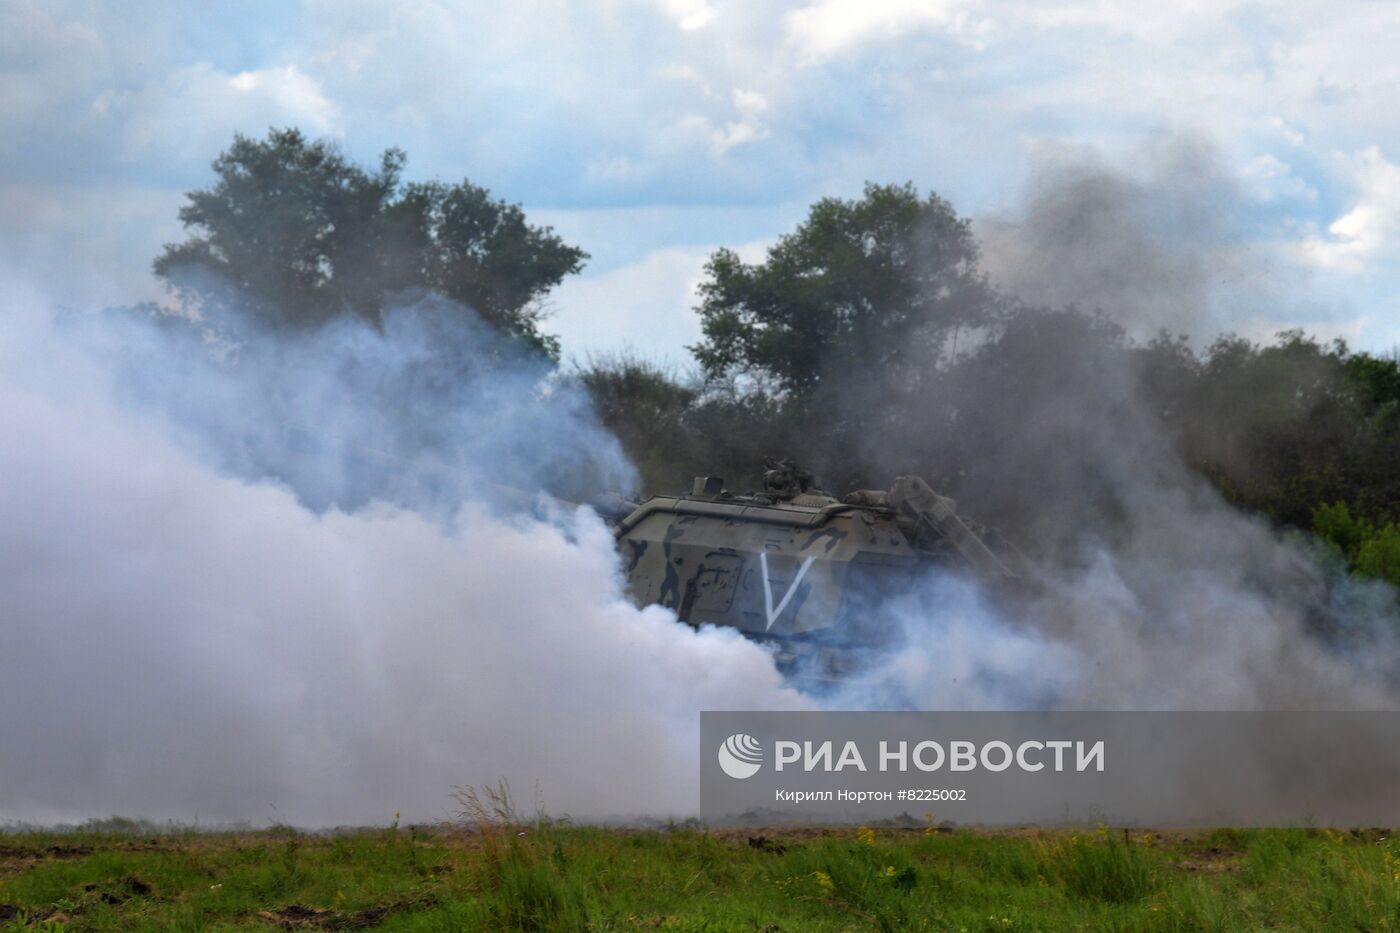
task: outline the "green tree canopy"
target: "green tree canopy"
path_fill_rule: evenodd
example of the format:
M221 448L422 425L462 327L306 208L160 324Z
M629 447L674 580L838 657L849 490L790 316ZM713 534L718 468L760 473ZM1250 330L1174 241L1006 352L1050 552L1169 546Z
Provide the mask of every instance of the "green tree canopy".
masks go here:
M332 142L307 140L297 129L283 129L258 140L240 135L212 164L218 180L209 188L189 192L179 217L191 236L182 243L167 245L153 268L184 301L213 316L234 302L267 323L282 327L313 327L338 314L351 313L379 321L388 295L409 290L433 291L471 306L495 327L557 357L557 342L539 331L544 296L567 275L579 272L588 254L557 237L550 228L529 225L521 207L491 198L489 191L465 181L458 184L401 182L406 155L395 148L385 152L372 172L349 161Z
M866 185L861 200L821 199L795 231L780 238L761 264L745 264L734 251L722 249L711 255L700 291L704 341L691 349L709 377L737 372L773 380L782 389L803 395L832 380L860 372L902 377L915 376L942 358L947 342L958 327L983 324L995 309L995 298L978 268L978 249L968 222L935 194L921 199L913 185Z
M701 437L687 422L699 394L694 386L677 378L669 371L631 352L624 351L591 358L583 365L576 364L573 376L588 394L603 425L615 434L639 472L651 483L662 477L662 489L681 482L697 463L703 462L710 452L700 448Z

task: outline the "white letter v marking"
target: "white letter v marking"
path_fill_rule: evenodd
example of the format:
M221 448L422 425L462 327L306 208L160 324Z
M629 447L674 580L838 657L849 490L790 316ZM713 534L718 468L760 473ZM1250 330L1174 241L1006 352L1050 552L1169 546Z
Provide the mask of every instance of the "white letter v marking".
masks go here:
M763 578L765 602L767 621L765 632L769 630L788 605L808 569L815 560L814 556L807 556L801 564L795 577L775 609L773 603L773 596L768 567L767 552L763 550L760 554L760 561Z

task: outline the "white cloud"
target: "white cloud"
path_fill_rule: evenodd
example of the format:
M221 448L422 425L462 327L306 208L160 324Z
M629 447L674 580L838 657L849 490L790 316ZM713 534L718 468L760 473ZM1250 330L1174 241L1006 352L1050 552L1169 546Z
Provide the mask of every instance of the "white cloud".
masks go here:
M684 370L692 366L694 361L686 348L702 339L700 319L694 308L699 304L699 287L704 278L704 264L721 244L735 251L745 263L761 262L773 241L765 239L740 243L676 246L650 251L640 260L596 274L585 274L564 283L554 294L552 302L556 312L545 328L561 337L566 353L581 356L603 353L623 345L649 359ZM638 217L635 222L646 224L646 217Z
M1351 177L1357 191L1356 201L1347 211L1328 225L1326 235L1314 235L1304 243L1304 255L1311 263L1324 268L1354 273L1364 271L1382 257L1394 259L1396 248L1395 235L1400 229L1400 165L1387 160L1375 145L1350 155L1338 157Z
M690 31L702 28L712 21L716 12L706 0L661 0L662 9L676 21L677 25L683 30Z
M729 118L716 120L704 114L689 114L676 121L670 129L668 145L678 148L686 148L698 142L704 145L714 157L721 157L740 145L767 138L771 134L762 117L769 106L765 97L754 91L739 89L732 92Z
M689 357L682 347L697 342L701 336L698 318L693 311L704 264L712 248L666 248L648 253L640 261L596 275L582 275L563 284L555 293L552 302L558 311L545 328L558 334L568 352L585 355L614 349L624 342L642 355L670 365L688 365Z
M175 70L134 92L108 91L99 96L93 105L123 130L124 156L129 160L178 157L183 160L204 161L227 145L235 131L259 136L270 126L299 126L312 136L340 135L339 109L327 96L318 82L292 65L229 74L206 62Z
M1222 14L1228 11L1228 5L1211 0L1181 0L1168 4L1153 2L1105 2L1101 0L1074 0L1051 3L1029 0L1023 3L1004 3L998 5L1007 15L1040 28L1091 28L1149 41L1170 41L1214 27Z
M798 49L799 56L810 64L829 58L858 45L874 40L891 39L916 30L930 29L948 33L974 46L979 45L991 24L986 20L975 17L972 12L982 5L972 0L820 0L788 15L786 21L789 42Z
M1304 131L1282 116L1274 115L1265 119L1265 124L1272 130L1293 146L1302 146L1307 140L1307 135Z
M733 98L734 106L739 112L747 114L755 114L760 113L768 109L768 101L760 94L753 91L739 89L734 91Z
M1292 167L1271 153L1264 153L1248 161L1241 171L1241 180L1246 189L1256 200L1267 203L1283 200L1301 200L1314 203L1319 199L1317 190L1293 172Z
M289 113L298 114L320 132L334 132L338 117L338 109L325 95L319 83L293 66L241 72L228 79L228 86L238 93L257 99Z
M4 124L42 116L45 109L80 92L87 83L98 79L104 69L106 52L102 38L89 24L63 17L44 3L8 2L0 5L0 120Z
M733 106L737 117L727 122L721 130L712 134L712 144L717 154L722 154L738 145L767 137L769 132L762 119L762 115L769 107L767 100L757 92L739 89L733 92Z

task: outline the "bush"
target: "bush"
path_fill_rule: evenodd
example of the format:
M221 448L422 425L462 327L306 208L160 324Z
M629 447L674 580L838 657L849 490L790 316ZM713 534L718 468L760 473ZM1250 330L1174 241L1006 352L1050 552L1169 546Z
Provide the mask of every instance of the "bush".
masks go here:
M1355 573L1384 580L1400 588L1400 524L1392 523L1381 526L1374 525L1362 518L1353 517L1347 503L1338 502L1317 506L1313 512L1313 525L1316 535L1341 550Z
M1353 560L1364 541L1374 533L1374 529L1363 519L1353 517L1348 506L1345 502L1318 505L1313 512L1313 528L1317 535L1340 549L1349 560Z
M1390 524L1376 531L1359 546L1354 558L1356 572L1384 580L1400 588L1400 524Z

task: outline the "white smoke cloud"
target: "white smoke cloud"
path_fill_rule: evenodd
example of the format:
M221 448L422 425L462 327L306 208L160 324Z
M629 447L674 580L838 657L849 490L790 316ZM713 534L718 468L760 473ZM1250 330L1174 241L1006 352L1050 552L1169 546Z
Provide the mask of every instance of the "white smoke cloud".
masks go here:
M114 814L204 822L281 820L312 826L447 816L451 786L508 779L524 800L538 791L549 811L580 816L689 814L695 807L698 710L708 708L793 708L808 701L783 686L766 653L730 631L692 631L658 608L638 610L622 598L610 533L589 510L555 507L542 519L464 500L449 522L376 500L352 510L306 508L302 490L216 468L207 444L188 445L190 420L204 405L211 424L227 424L220 386L180 376L183 406L133 404L125 365L153 366L161 359L125 343L112 349L125 364L51 326L38 295L13 286L5 291L0 348L0 718L0 820L48 822ZM324 397L312 400L333 419L337 408ZM584 413L562 410L560 431Z

